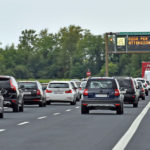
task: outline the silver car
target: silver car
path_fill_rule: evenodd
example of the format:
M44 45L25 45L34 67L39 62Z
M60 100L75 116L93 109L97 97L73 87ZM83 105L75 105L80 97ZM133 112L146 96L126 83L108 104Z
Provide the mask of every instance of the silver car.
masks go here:
M76 98L77 100L76 93L76 92L70 81L53 81L49 82L49 83L46 90L46 98L50 105L53 102L68 102L72 105L75 105L76 103Z

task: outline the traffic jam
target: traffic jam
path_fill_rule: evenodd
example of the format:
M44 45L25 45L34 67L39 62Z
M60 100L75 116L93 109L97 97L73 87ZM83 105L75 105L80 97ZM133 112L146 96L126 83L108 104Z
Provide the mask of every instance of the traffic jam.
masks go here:
M38 81L16 81L15 77L9 76L0 76L0 87L1 91L0 100L0 118L4 117L5 108L12 108L12 112L21 112L25 111L24 108L25 105L36 105L43 108L54 103L68 103L71 105L75 105L80 102L81 104L81 114L89 114L91 110L105 110L116 111L116 114L124 114L124 104L130 104L135 108L139 107L138 106L139 101L145 100L148 95L150 89L150 85L149 81L148 81L143 78L121 77L91 77L81 79L81 80L77 79L73 79L69 81L51 81L48 83L41 83Z

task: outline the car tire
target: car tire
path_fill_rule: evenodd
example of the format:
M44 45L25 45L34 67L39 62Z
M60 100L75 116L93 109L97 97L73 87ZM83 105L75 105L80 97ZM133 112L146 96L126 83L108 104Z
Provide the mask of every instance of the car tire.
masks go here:
M118 106L116 113L117 111L117 114L123 114L124 113L124 109L122 104L119 108Z
M13 112L19 112L19 105L18 104L14 104L13 107Z
M4 118L4 113L2 113L4 112L0 113L0 118Z
M24 110L24 104L23 102L19 108L19 112L23 112Z
M142 100L145 100L145 96L144 97L143 95Z
M46 105L51 105L51 102L49 101L45 102L48 104Z
M44 103L42 102L40 102L39 105L39 107L44 107Z
M70 102L71 105L76 105L76 101L72 101L74 102Z
M138 102L134 102L136 103L133 103L133 107L136 108L138 107Z
M89 109L85 106L81 105L81 114L89 114Z
M146 96L148 96L148 92L146 92Z

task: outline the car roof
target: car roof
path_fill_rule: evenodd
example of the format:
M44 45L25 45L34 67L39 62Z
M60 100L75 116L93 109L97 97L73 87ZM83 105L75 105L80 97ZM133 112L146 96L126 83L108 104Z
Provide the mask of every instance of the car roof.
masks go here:
M35 82L35 83L39 81L19 81L17 82L28 83Z
M51 81L48 83L70 83L70 81Z
M113 77L90 77L89 80L92 79L116 79Z
M0 78L12 78L12 76L10 76L0 75Z

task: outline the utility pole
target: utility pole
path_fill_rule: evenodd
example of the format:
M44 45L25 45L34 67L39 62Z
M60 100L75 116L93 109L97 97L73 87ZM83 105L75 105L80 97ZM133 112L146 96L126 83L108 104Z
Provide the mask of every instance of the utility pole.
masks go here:
M108 77L109 76L108 69L108 33L105 33L105 76Z

